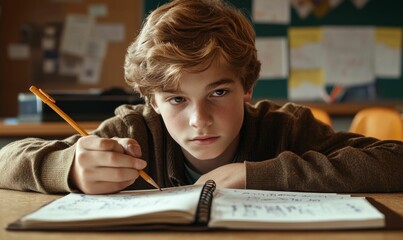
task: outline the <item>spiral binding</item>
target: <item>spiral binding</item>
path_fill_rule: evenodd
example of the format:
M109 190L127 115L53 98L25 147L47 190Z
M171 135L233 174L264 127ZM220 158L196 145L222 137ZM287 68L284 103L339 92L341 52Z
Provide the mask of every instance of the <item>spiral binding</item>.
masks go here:
M197 225L205 225L209 222L210 216L210 211L213 198L213 194L216 188L216 183L212 180L208 180L204 185L201 192L197 209L195 223Z

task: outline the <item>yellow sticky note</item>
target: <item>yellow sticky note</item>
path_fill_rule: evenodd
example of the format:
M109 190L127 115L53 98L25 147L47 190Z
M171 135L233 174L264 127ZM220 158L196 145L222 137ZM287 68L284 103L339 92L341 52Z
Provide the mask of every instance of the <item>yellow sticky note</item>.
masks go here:
M298 48L303 46L307 44L316 43L321 43L323 39L323 37L322 28L316 27L303 27L299 28L290 28L289 33L288 31L289 39L289 43L291 48Z
M290 75L289 82L288 84L289 88L298 88L302 83L307 82L311 84L312 85L320 86L324 85L324 74L322 69L299 69L297 70L291 70Z
M402 29L398 28L392 28L394 27L387 28L383 27L379 27L375 29L375 39L376 43L380 43L392 48L396 49L400 49L401 48L402 38Z

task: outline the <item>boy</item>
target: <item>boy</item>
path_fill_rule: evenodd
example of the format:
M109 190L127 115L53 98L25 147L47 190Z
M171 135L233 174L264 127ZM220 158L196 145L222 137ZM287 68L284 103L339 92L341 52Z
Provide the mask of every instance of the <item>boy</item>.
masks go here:
M214 179L219 187L304 191L341 192L387 192L403 190L403 143L398 141L382 141L349 133L334 133L330 127L314 119L308 108L291 104L279 106L269 101L262 101L254 105L248 103L251 99L252 89L260 70L255 47L255 33L247 18L238 10L220 1L206 0L177 0L161 6L150 14L137 38L128 49L125 62L125 77L127 82L146 99L146 105L122 106L116 109L116 116L105 121L90 136L82 137L76 135L61 141L46 141L38 139L26 139L9 144L0 151L0 166L2 170L0 188L48 192L80 191L91 194L112 193L128 188L142 189L152 187L139 177L138 170L143 169L162 187L204 183L208 179Z

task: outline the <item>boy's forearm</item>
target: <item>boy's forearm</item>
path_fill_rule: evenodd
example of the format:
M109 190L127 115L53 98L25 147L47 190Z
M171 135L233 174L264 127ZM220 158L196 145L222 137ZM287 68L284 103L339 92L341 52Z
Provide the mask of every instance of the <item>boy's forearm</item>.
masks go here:
M70 192L71 190L68 184L68 174L74 156L75 146L70 146L68 142L62 141L46 141L41 139L31 138L22 140L11 143L0 150L0 169L2 169L2 173L0 177L0 188L51 193Z
M348 148L337 151L327 156L313 151L306 153L301 157L291 152L283 152L275 158L270 160L259 162L246 162L246 188L264 189L271 190L306 191L327 192L394 192L403 190L403 162L401 161L403 154L402 144L391 143L383 143L366 150L354 148Z

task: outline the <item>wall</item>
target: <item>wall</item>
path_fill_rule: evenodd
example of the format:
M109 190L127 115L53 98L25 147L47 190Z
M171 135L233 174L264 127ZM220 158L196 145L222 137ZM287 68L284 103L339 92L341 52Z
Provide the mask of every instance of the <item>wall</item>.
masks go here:
M402 15L403 7L403 1L387 0L370 0L362 9L358 9L352 4L350 0L345 0L341 2L342 3L322 18L319 19L312 14L305 19L300 19L293 7L291 10L291 22L285 25L275 24L267 24L253 23L258 37L270 37L287 36L289 27L326 26L334 25L339 26L384 26L403 27L403 19ZM258 81L254 90L254 98L258 99L262 98L281 99L287 99L288 86L287 79L272 79L269 81ZM378 97L377 101L403 100L403 74L397 79L391 79L377 78L375 84L377 91ZM244 11L249 15L251 15L253 0L229 0L236 6ZM167 2L167 0L147 0L145 3L145 8L144 12L147 13L160 4ZM327 88L331 89L332 85Z
M403 28L403 19L402 15L403 7L403 1L385 0L371 0L361 9L356 8L349 0L344 0L342 3L322 18L319 19L312 14L305 19L299 18L293 7L291 13L291 23L288 25L277 25L255 24L256 32L258 36L286 36L289 27L325 26L369 26L398 27ZM399 100L403 100L403 74L397 79L376 78L375 83L377 94L378 101ZM278 79L271 81L259 81L256 87L255 95L258 97L287 98L287 83L286 79ZM250 13L252 1L247 1L250 5L243 4ZM403 61L400 66L403 68Z
M16 116L18 112L18 93L23 92L28 92L28 88L33 84L48 91L51 90L82 90L92 88L107 88L117 86L126 86L123 76L123 64L126 49L139 30L143 16L143 1L137 0L120 0L116 1L106 0L65 0L61 1L53 0L0 0L1 13L0 20L0 117L5 117ZM102 72L100 82L94 85L82 84L73 81L44 81L40 79L34 79L34 71L33 62L35 55L34 51L28 60L11 60L8 56L7 49L10 43L17 43L21 41L21 27L25 24L29 24L35 26L42 26L47 23L52 22L63 22L68 13L87 14L89 5L103 3L107 6L108 11L106 16L97 18L97 22L104 23L123 23L125 26L125 39L121 42L108 44L107 52L103 62Z

